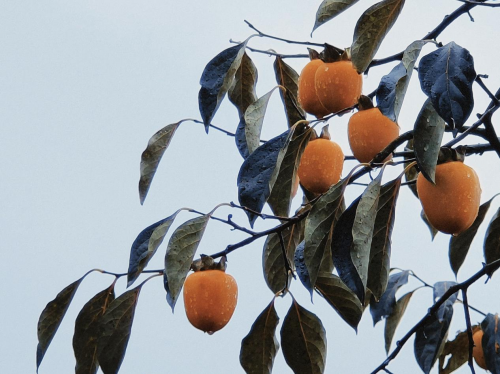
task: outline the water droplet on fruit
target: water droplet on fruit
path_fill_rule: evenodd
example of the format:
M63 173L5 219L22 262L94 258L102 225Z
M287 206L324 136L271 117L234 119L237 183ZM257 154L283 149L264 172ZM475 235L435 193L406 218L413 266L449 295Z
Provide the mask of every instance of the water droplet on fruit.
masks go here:
M214 333L214 331L207 331L208 336L209 335L213 335Z

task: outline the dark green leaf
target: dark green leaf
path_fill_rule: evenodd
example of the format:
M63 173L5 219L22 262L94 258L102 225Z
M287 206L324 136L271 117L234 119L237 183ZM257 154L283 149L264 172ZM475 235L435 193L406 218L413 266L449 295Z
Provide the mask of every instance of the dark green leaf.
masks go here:
M469 353L469 340L468 336L467 331L462 331L457 334L456 338L452 341L447 341L444 346L444 348L439 358L439 374L449 374L453 372L459 368L463 365L468 361ZM477 324L476 326L472 326L472 331L475 332L478 328ZM452 357L447 358L450 354ZM446 366L443 365L447 362Z
M124 358L131 332L136 307L139 295L142 285L137 287L124 293L110 303L106 311L100 320L100 329L101 333L97 345L97 358L100 366L104 374L117 374Z
M419 77L422 90L429 98L436 111L448 124L452 129L456 128L460 129L471 114L474 104L472 88L472 84L477 76L474 67L473 59L469 51L451 41L450 43L425 56L420 60L419 67Z
M409 169L407 171L405 167L409 166L410 162L406 162L404 165L406 172L405 170L405 179L407 182L412 181L416 182L416 179L418 175L418 171L415 165ZM405 146L404 151L412 151L414 150L413 145L413 139L410 139ZM418 198L418 195L416 187L416 183L411 183L413 184L408 184L408 186L414 195ZM406 160L415 158L413 156L413 155L411 156L405 156L404 159Z
M383 0L366 10L357 22L354 33L353 42L351 48L351 55L353 64L359 73L363 73L368 67L386 35L392 27L397 19L402 9L405 2L404 0Z
M140 202L143 204L148 193L153 178L156 172L161 159L177 129L180 124L186 120L181 120L181 121L166 126L154 134L150 139L146 148L141 155L140 174L139 188Z
M199 93L198 98L200 113L207 132L210 124L225 95L231 86L236 73L240 65L246 46L246 41L235 46L229 48L223 51L213 58L206 66L200 79L200 83L201 87Z
M244 159L248 158L249 154L248 148L246 140L245 128L246 126L244 116L240 116L240 121L237 127L235 134L235 141L237 148L240 153L240 154Z
M464 261L474 238L490 207L493 198L480 206L478 214L473 224L467 230L456 236L451 236L449 247L449 253L450 265L456 277L458 272Z
M178 227L172 235L169 241L166 253L165 261L164 285L167 292L167 300L173 311L179 295L199 244L203 236L205 229L210 218L209 214L187 221Z
M73 338L73 348L76 361L75 374L94 374L98 371L99 364L97 360L97 342L100 335L100 326L101 318L106 311L109 305L115 298L115 294L114 290L115 282L113 282L111 286L100 292L87 302L81 310L76 319L75 324L75 330Z
M410 300L414 292L409 292L401 297L396 303L393 308L391 314L387 317L385 327L384 335L385 341L385 346L386 352L388 355L390 348L395 332L404 314Z
M488 314L485 318L481 323L481 328L484 333L482 339L482 346L485 358L486 365L491 372L495 374L500 373L500 323L498 314Z
M79 279L66 287L51 301L46 306L39 317L37 329L38 342L36 358L37 364L37 371L52 340L67 311L70 304L80 284L89 272Z
M456 285L456 282L450 281L446 281L442 282L438 282L434 284L433 288L433 292L434 302L441 298L448 290L452 286ZM453 305L457 299L457 293L454 293L440 306L436 314L437 317L440 323L446 314L447 314L447 310L453 310Z
M285 361L295 374L318 374L324 372L326 360L326 334L320 319L314 314L301 307L294 299L292 304L286 316L285 316L281 330L281 343Z
M309 291L311 295L311 300L312 298L313 288L310 281L310 277L306 266L304 257L305 241L302 241L297 247L295 252L294 259L295 266L297 274L301 282L305 288Z
M420 170L426 179L435 185L435 171L442 139L445 128L445 124L442 118L438 115L428 98L424 104L417 118L414 128L414 147L416 160Z
M362 316L363 308L358 298L336 275L330 274L320 274L316 282L316 289L334 309L339 314L341 318L357 331L357 327Z
M252 60L245 52L242 57L241 62L235 74L234 81L228 93L229 100L233 103L238 110L240 117L244 115L248 106L257 100L257 97L255 89L258 78L257 70Z
M371 291L375 298L379 299L385 291L387 286L390 270L391 238L395 217L395 209L401 183L401 179L397 178L381 187L377 210L372 242L371 244L367 286Z
M316 14L316 18L314 26L312 32L313 32L320 26L334 18L353 5L360 0L323 0L318 9Z
M277 83L285 88L285 91L279 90L284 107L288 122L288 126L291 127L299 120L304 120L306 117L305 111L301 107L298 101L297 94L298 96L298 78L299 76L295 70L283 61L281 57L277 56L273 66L274 66L275 75Z
M439 232L429 221L423 210L422 210L420 215L421 217L421 218L428 228L431 234L431 238L433 241L435 237Z
M242 341L240 356L240 363L247 374L270 374L272 371L274 359L279 348L279 344L276 338L275 334L279 319L274 306L274 299L263 311L257 318L253 324L249 333Z
M142 272L147 265L149 261L155 254L157 249L161 244L165 236L179 211L179 210L168 217L153 224L142 231L135 240L132 245L130 256L127 280L127 287L130 287Z
M238 196L240 204L252 210L260 213L264 205L269 197L273 186L276 180L277 175L282 159L280 159L280 151L286 147L290 139L290 129L280 135L268 141L255 150L243 163L240 169L237 181L238 189ZM252 226L257 216L251 212L246 211Z
M500 259L500 208L495 214L492 219L486 231L484 243L484 256L486 264L488 264L497 260Z
M404 286L408 281L409 271L402 271L397 273L390 275L387 287L385 292L383 293L378 302L377 302L375 298L372 298L370 304L370 312L373 319L374 327L382 318L386 318L393 314L396 302L395 296L400 287Z
M305 262L308 272L311 277L311 284L314 288L326 251L326 253L331 256L329 244L331 240L333 231L343 211L344 192L349 178L345 178L333 186L315 202L310 212L305 221L305 246L306 250L304 254Z

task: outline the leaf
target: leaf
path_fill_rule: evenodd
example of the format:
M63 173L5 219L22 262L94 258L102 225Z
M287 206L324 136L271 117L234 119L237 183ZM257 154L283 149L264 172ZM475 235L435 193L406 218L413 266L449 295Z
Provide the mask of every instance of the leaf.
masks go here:
M467 331L458 332L458 333L453 341L447 341L444 346L444 348L439 358L439 374L449 374L453 372L459 368L463 365L468 362L469 352L469 340L468 336ZM479 328L477 325L472 326L473 333ZM451 355L451 357L447 360L447 356ZM446 367L444 365L447 361Z
M305 244L306 250L304 254L305 262L308 272L311 277L311 283L313 288L319 274L325 253L330 254L330 247L326 245L331 241L333 231L340 217L343 210L344 192L349 178L345 178L333 186L314 203L308 216L305 221Z
M351 46L351 54L352 62L359 73L365 72L380 46L383 40L396 21L404 5L405 0L384 0L368 8L362 15L357 22L354 33L353 42Z
M272 371L274 359L279 348L279 344L276 338L275 334L279 319L274 306L274 299L263 311L257 318L253 324L249 333L242 341L240 356L240 363L247 374L270 374Z
M413 294L413 291L404 295L397 301L392 310L391 314L387 317L384 331L385 345L386 353L389 353L393 338L396 330L403 316L411 298Z
M493 198L480 206L478 214L473 224L467 230L456 236L451 236L449 247L449 253L450 265L456 277L459 270L462 265L469 250L472 242L491 205Z
M438 300L447 292L449 288L457 284L456 282L444 281L446 282L439 282L435 283L433 287L434 291L433 290L434 303ZM438 309L436 315L440 323L441 322L449 309L453 310L453 305L457 299L457 293L453 293Z
M493 373L500 373L500 323L498 314L493 315L489 313L481 323L481 328L484 333L482 339L482 346L485 358L486 364L489 370Z
M285 88L286 91L280 90L280 94L284 107L288 122L288 127L292 127L297 121L306 119L305 112L300 105L298 101L298 74L292 67L285 63L281 57L277 56L273 65L275 73L276 80L279 85Z
M169 241L165 257L165 262L164 285L167 292L167 301L171 307L173 312L175 305L181 290L199 244L202 238L210 217L210 213L187 221L177 228L172 235Z
M381 320L390 316L394 313L394 309L396 304L396 300L395 296L400 287L404 286L408 281L409 271L402 271L397 273L390 275L387 287L385 292L383 293L378 302L373 298L371 299L370 306L370 312L372 316L374 326Z
M500 259L500 210L499 208L492 218L488 227L486 231L484 243L484 256L486 264L488 264L497 260Z
M199 93L198 98L200 113L205 126L206 131L208 132L209 126L225 95L231 86L236 73L240 65L245 49L247 41L224 50L212 59L206 66L200 79L200 83L201 87Z
M448 124L452 129L461 128L471 114L474 104L472 86L476 76L473 59L468 50L452 42L425 56L420 60L418 72L422 90L430 99L435 110Z
M286 269L283 257L283 251L280 242L279 236L277 233L273 233L268 236L264 245L262 259L262 264L266 283L272 292L276 294L286 288L289 283L289 278L292 274L286 274ZM296 224L282 231L283 238L285 246L288 262L293 265L294 254L300 239L300 227Z
M275 215L285 217L289 216L292 198L291 194L294 187L294 183L297 177L297 172L302 154L309 141L311 134L314 130L307 127L305 123L300 123L291 130L293 134L287 147L282 149L278 158L282 160L277 171L277 176L268 199L268 203Z
M103 315L112 301L115 300L115 291L114 293L115 281L111 286L98 293L86 303L77 316L75 323L75 330L73 338L73 348L76 360L75 374L96 374L99 366L97 359L97 342L100 335L100 323Z
M238 110L240 118L244 115L248 106L257 100L256 90L255 89L258 78L258 73L255 64L245 51L241 57L241 62L235 74L235 77L232 85L228 92L228 97Z
M406 162L404 163L405 171L405 179L408 183L410 181L414 181L416 182L416 179L418 175L418 171L415 165L409 169L405 169L409 166L410 162ZM413 139L410 139L405 146L404 151L412 151L414 150L413 145ZM414 195L418 198L418 194L416 186L416 183L412 183L414 184L408 184L408 186ZM413 159L413 155L411 156L406 156L404 157L405 161L409 159Z
M320 26L334 18L340 14L359 1L360 0L324 0L320 5L317 11L316 16L315 23L311 34Z
M357 327L361 319L363 312L363 308L357 296L342 282L340 278L332 274L320 274L316 282L316 289L334 309L339 314L341 318L357 331Z
M37 329L38 341L36 358L37 364L37 371L49 346L61 323L80 284L83 280L90 272L88 272L82 277L66 287L51 301L46 306L39 317Z
M131 248L127 280L127 287L131 286L142 272L156 252L157 249L161 244L166 234L180 210L179 210L170 216L151 225L143 230L134 241Z
M101 318L100 323L100 329L101 333L97 345L97 358L102 370L104 374L117 374L123 361L130 336L135 310L142 285L141 285L124 293L110 303L107 310Z
M379 299L385 291L387 286L390 269L391 241L391 237L394 224L396 204L402 180L398 178L380 187L380 195L377 208L375 224L373 232L373 238L371 244L367 286L371 291L375 298Z
M421 218L426 225L428 227L431 234L431 239L434 240L434 239L439 232L429 221L423 210L422 210L420 215L421 217Z
M305 309L294 300L286 315L281 330L281 343L284 357L286 362L295 374L315 374L324 372L326 360L326 333L320 319L314 314Z
M442 139L445 128L445 124L442 118L436 112L429 99L424 104L417 118L414 128L414 143L413 143L417 164L424 177L435 185L435 171Z
M244 159L248 158L249 154L248 148L246 140L245 129L246 126L244 116L240 116L240 121L237 127L235 134L235 142L238 150L240 154Z
M270 97L277 87L276 87L249 105L244 115L245 125L245 136L249 154L251 154L259 147L260 143L260 138L264 117Z
M186 120L182 120L180 121L166 126L154 134L150 139L146 148L141 155L140 174L139 189L140 201L141 205L143 204L150 188L152 181L162 157L175 133L179 125Z
M305 241L302 241L297 247L294 256L294 262L296 270L297 276L298 274L300 280L303 285L310 293L312 300L313 289L307 267L306 268L304 257Z
M259 213L261 212L263 207L270 195L276 176L275 170L279 168L281 160L279 158L281 149L286 147L289 141L290 129L280 135L268 141L255 150L243 163L240 169L237 180L238 188L238 198L241 205ZM252 228L257 217L254 213L246 211Z
M377 106L384 115L394 121L397 122L402 105L412 74L415 62L422 48L426 43L428 41L418 40L408 46L404 52L403 55L402 61L392 69L390 73L382 78L376 93L377 101Z

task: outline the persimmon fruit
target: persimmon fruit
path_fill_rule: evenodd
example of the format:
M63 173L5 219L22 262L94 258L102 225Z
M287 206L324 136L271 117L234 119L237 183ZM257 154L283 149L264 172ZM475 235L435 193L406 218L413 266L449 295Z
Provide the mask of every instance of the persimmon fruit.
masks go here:
M230 275L221 270L205 270L194 272L187 277L184 284L183 292L184 304L187 317L191 324L195 327L205 332L213 333L223 328L229 321L233 314L237 303L238 289L235 279Z
M315 76L315 83L316 93L321 104L331 113L336 113L342 110L353 106L357 103L362 91L362 76L357 71L349 60L343 60L334 62L324 63L318 66Z
M320 194L325 192L333 185L337 183L340 179L343 168L344 155L340 146L329 139L323 138L317 138L308 142L304 151L299 165L298 172L299 179L302 186L309 191L316 194Z
M457 235L469 228L477 217L480 203L481 191L479 179L475 171L470 167L459 161L451 161L436 166L435 179L435 185L428 181L420 172L417 178L417 191L425 214L432 225L439 231L450 234Z
M484 351L482 347L482 338L484 334L482 330L478 329L473 335L474 346L473 349L473 356L475 361L477 365L483 369L488 370L484 354Z
M320 59L314 59L307 63L301 72L298 81L298 100L300 105L306 112L314 115L318 118L322 118L328 114L332 113L322 105L316 93L315 81L315 77L318 67L324 65L324 62Z
M399 136L399 126L393 121L381 113L377 107L359 111L351 116L348 123L348 139L351 150L355 158L362 163L366 163L372 160L374 156L384 149L388 145ZM392 158L389 155L388 159Z

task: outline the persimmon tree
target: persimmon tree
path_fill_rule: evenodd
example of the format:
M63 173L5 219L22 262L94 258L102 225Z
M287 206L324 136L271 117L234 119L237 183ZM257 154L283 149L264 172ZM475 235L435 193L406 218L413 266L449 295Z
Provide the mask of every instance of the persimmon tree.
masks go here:
M476 7L499 8L500 4L493 0L464 1L427 34L408 41L408 47L388 57L374 59L379 47L404 9L405 0L383 0L367 9L357 21L351 47L344 49L334 46L335 39L322 44L289 40L267 34L246 22L254 34L241 43L234 43L209 61L201 75L198 99L201 119L183 119L166 126L153 135L141 157L139 193L141 205L145 200L159 164L178 128L188 121L203 125L207 133L221 131L233 137L242 159L237 181L239 202L218 204L209 214L184 207L144 229L132 244L128 270L120 274L94 268L64 289L42 311L38 324L37 370L79 286L88 274L95 271L116 276L111 285L94 296L81 310L76 320L73 341L77 373L117 373L124 358L141 289L152 278L163 279L167 303L174 310L189 272L225 268L225 261L260 238L266 238L262 256L263 275L270 290L268 303L241 343L240 363L246 373L270 373L280 348L289 367L296 373L323 373L326 365L326 336L320 315L314 314L314 304L300 303L289 291L291 282L300 282L312 296L324 298L346 324L356 330L365 310L369 310L375 324L385 318L385 347L388 355L372 372L389 372L390 364L413 335L416 364L427 374L438 363L440 373L450 373L467 363L474 374L473 334L481 328L485 365L492 373L500 373L500 342L499 319L496 311L482 312L468 303L467 289L480 279L489 279L500 266L500 209L488 224L484 240L484 263L477 264L477 272L466 281L443 280L432 285L417 276L413 269L401 270L391 259L391 239L400 189L409 187L418 199L417 176L437 186L436 167L442 163L462 161L469 156L495 152L500 158L500 143L494 124L494 113L500 106L500 88L489 89L484 74L476 73L473 57L467 49L451 40L441 40L440 35L450 24ZM328 125L339 117L376 107L387 123L396 124L411 79L419 81L422 92L427 96L411 130L392 137L372 159L343 172L344 177L320 195L302 187L303 200L296 212L291 209L302 155L309 144L328 133ZM321 60L318 65L349 61L357 75L369 75L371 68L383 69L388 63L396 63L381 79L377 89L334 112L322 101L317 120L307 115L298 97L299 75L285 60L293 58ZM433 290L433 300L426 314L407 333L395 333L417 287L396 299L396 292L407 283L411 276ZM456 275L464 262L472 242L495 196L484 196L471 225L449 237L449 264ZM197 253L204 235L211 235L207 224L214 219L248 236L216 253ZM273 60L277 86L265 95L256 97L257 69L251 58L251 54L266 54ZM287 119L272 139L262 140L261 132L270 96L280 94ZM324 0L318 9L313 31L349 8L358 0ZM228 98L240 114L235 129L220 128L212 123L220 105ZM297 46L297 54L290 55L251 47L254 38L286 42ZM464 315L463 330L448 340L449 328L457 302L463 304ZM246 212L248 223L217 216L217 210L221 205ZM491 100L484 109L474 107L473 85L479 86ZM194 216L171 232L170 228L180 211L188 211ZM285 315L279 316L274 306L275 298L288 299L290 307ZM149 270L148 263L154 255L165 257L165 268ZM115 296L115 282L125 276L130 290ZM276 223L264 231L254 231L254 223L261 218ZM346 192L360 183L365 190L351 201L346 196ZM479 326L471 323L470 309L484 315ZM443 211L458 196L451 187ZM342 92L335 89L319 96L327 99ZM432 52L421 56L422 47L432 45ZM431 231L437 232L426 216L421 214ZM481 112L476 120L470 118L474 110ZM451 133L451 139L445 143L444 133ZM267 203L273 214L263 213ZM147 278L137 285L139 277L150 274ZM281 317L283 321L279 333L276 328ZM167 237L168 245L159 251ZM344 160L356 160L349 154Z

